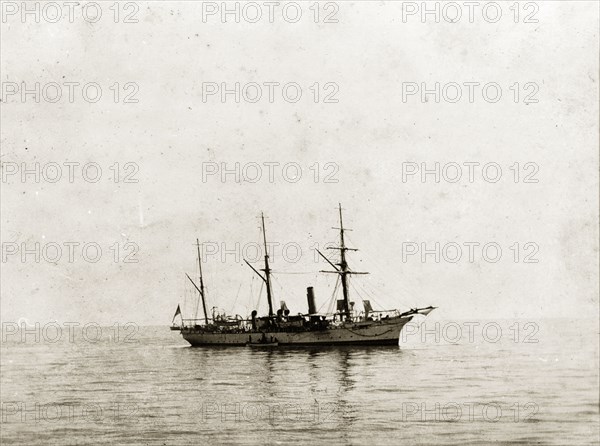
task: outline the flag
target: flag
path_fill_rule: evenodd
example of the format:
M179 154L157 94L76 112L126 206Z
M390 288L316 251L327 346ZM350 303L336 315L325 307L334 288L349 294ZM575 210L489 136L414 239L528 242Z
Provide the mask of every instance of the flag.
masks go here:
M181 312L179 304L178 305L176 311L173 317L173 321L178 315L181 315Z

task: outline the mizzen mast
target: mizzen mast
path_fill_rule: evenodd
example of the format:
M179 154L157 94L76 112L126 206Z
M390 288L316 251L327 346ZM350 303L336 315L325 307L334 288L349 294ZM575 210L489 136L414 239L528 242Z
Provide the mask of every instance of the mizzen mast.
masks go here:
M198 256L199 272L199 276L200 286L199 288L196 284L186 272L187 277L194 286L199 293L202 301L205 324L208 325L208 320L206 307L205 296L205 290L203 280L202 267L200 249L200 244L198 238L196 243ZM194 321L197 317L199 302L196 307L196 311L194 317Z
M205 318L205 322L208 326L208 320L206 307L205 296L205 290L203 280L202 266L200 250L200 244L198 238L196 243L198 256L199 272L200 288L201 298L202 296L203 311Z

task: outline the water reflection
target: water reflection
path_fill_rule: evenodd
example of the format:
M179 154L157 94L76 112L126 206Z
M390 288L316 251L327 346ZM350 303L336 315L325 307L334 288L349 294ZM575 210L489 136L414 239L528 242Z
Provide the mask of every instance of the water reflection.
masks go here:
M281 403L293 404L305 413L311 414L311 427L317 427L338 430L337 438L342 441L350 441L347 432L355 428L360 418L360 411L364 409L364 399L361 395L360 380L366 379L362 375L377 361L386 356L398 358L401 352L398 348L382 347L366 347L339 346L285 349L250 349L235 353L240 355L240 360L256 366L256 376L264 385L255 389L253 399L259 400L266 399L274 404Z

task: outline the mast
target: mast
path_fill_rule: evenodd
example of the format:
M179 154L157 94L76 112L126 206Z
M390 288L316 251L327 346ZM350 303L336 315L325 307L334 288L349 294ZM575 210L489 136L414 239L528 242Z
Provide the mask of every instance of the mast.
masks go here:
M327 249L335 249L340 250L340 262L336 264L332 263L327 257L318 250L317 251L336 271L320 271L327 273L335 273L339 274L341 278L343 296L344 312L345 319L350 319L349 287L348 286L348 276L352 274L369 274L366 272L357 272L349 270L346 258L346 251L357 251L357 249L346 247L345 243L344 232L351 229L345 229L343 225L342 208L340 202L338 208L339 211L340 227L335 229L340 229L340 247L330 247Z
M261 274L245 259L244 260L247 265L265 282L267 291L267 297L269 309L269 317L273 317L272 293L270 275L271 270L269 266L269 260L266 238L266 234L264 220L264 215L261 211L261 218L265 255L264 259L265 263L265 267L261 269L265 274L264 276Z
M205 316L205 322L208 326L208 320L205 299L205 292L203 280L202 267L200 248L199 240L197 238L197 244L196 242L198 257L199 270L200 278L199 276L200 282L200 293L202 300L204 316Z
M340 233L340 250L341 260L339 264L340 268L340 272L342 287L344 302L344 309L346 317L350 317L350 309L348 291L348 282L347 284L348 276L348 267L345 254L347 249L345 245L343 224L341 203L339 203Z
M273 317L272 294L270 278L270 271L268 259L269 259L267 247L265 226L264 221L264 215L261 211L261 217L263 237L265 253L265 268L261 271L265 271L265 281L266 285L267 295L269 310L269 317Z

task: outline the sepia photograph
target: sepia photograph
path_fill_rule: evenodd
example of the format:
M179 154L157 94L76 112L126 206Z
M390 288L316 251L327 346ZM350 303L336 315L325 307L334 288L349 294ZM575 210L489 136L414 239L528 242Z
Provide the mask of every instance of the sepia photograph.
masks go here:
M429 445L600 445L600 3L596 0L500 0L496 1L306 0L286 1L116 0L74 1L0 0L0 444L31 446L94 445Z

